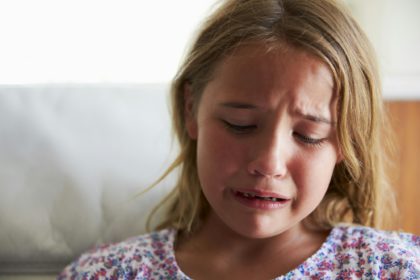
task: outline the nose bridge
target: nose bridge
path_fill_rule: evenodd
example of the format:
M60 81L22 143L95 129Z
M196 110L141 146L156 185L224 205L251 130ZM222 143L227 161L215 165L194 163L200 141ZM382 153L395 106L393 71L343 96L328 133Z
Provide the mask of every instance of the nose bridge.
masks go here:
M258 174L271 177L277 177L285 175L286 171L287 151L288 147L287 141L285 136L285 132L278 128L273 126L267 129L259 135L258 140L255 147L253 157L249 165L249 170L251 174Z

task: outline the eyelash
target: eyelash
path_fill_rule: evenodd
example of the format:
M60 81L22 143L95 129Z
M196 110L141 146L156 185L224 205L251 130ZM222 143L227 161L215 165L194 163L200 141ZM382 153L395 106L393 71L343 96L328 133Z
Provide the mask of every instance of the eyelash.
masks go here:
M305 145L313 147L320 147L325 142L326 138L317 139L315 138L308 137L298 133L294 133L295 136Z
M224 125L230 130L234 132L236 134L246 134L251 132L257 128L257 126L255 125L247 125L241 126L243 125L237 125L230 123L226 121L223 121ZM325 142L326 138L317 139L306 136L299 133L294 132L293 135L298 138L298 140L304 144L304 145L314 147L319 147Z
M247 125L243 126L241 125L237 125L230 123L226 121L223 121L223 122L227 128L237 134L244 134L248 133L257 128L256 125Z

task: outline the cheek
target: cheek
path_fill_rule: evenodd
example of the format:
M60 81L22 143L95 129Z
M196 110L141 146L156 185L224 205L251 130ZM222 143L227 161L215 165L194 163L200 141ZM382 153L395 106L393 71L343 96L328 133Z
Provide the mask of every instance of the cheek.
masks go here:
M325 146L323 151L316 151L302 155L293 163L292 171L292 175L299 193L304 195L305 199L310 198L322 199L329 185L334 168L337 161L337 154L333 148L326 149Z
M199 176L201 183L204 187L210 182L218 181L232 176L239 171L244 153L241 152L241 147L229 137L225 133L222 128L207 127L199 130L197 146L197 161Z

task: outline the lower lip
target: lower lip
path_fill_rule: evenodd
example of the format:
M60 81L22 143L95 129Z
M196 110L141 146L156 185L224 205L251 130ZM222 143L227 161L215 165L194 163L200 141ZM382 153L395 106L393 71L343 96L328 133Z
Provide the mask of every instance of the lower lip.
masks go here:
M290 201L290 199L286 200L276 201L272 201L264 200L256 198L248 198L236 192L232 192L233 197L239 202L244 205L250 208L265 210L274 210L282 208L286 206Z

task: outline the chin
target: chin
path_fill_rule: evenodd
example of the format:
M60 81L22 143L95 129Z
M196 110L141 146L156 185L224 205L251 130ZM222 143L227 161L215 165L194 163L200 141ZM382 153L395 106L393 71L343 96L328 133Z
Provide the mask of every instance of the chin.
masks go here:
M273 227L273 222L269 223L271 224L262 223L264 224L253 224L255 225L248 224L234 225L230 227L233 231L242 236L247 238L256 239L264 239L274 237L281 234L289 229L286 225L282 227Z

